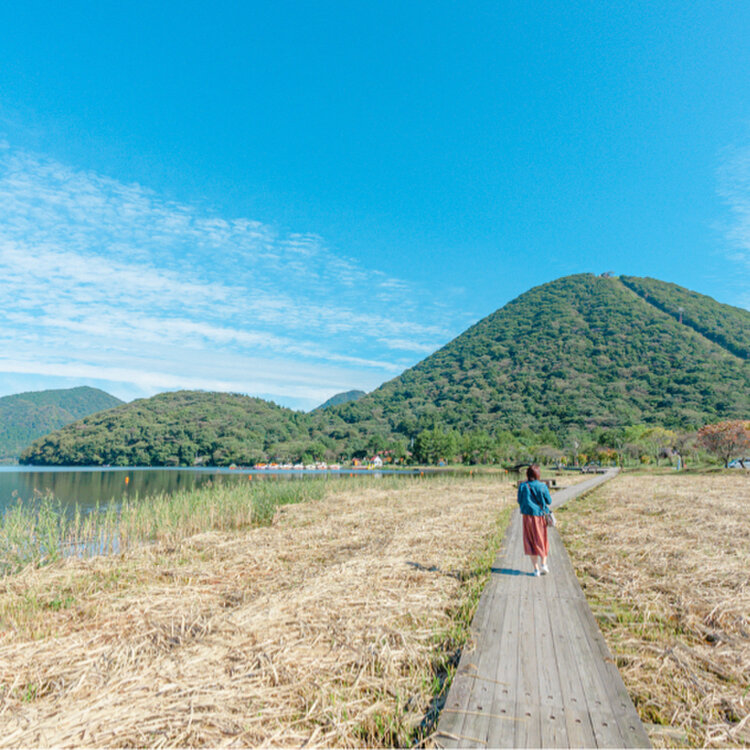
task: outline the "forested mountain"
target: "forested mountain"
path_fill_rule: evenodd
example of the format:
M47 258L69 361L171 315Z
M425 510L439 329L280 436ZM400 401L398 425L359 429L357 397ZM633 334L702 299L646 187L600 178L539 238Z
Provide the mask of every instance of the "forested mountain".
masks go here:
M70 389L47 390L17 394L0 398L0 459L8 460L17 458L25 446L35 439L87 415L121 404L122 401L99 389L83 386Z
M345 403L358 400L367 394L366 392L359 390L352 390L336 394L312 411L325 409L332 406L336 406Z
M683 324L652 302L658 299L666 306L679 287L652 280L628 278L629 285L647 282L651 301L640 296L619 279L583 274L564 278L533 288L482 320L429 357L357 402L327 410L332 415L367 432L412 434L421 427L434 423L463 430L482 428L490 432L522 429L564 431L568 428L653 423L673 427L697 426L719 418L747 418L750 413L750 364L732 351L744 351L750 314L698 294L693 305L695 326ZM695 329L702 324L721 345Z
M81 465L192 465L198 462L212 465L251 464L266 456L306 450L311 441L311 425L306 414L281 407L261 399L235 394L181 391L160 394L151 398L138 400L83 419L34 442L21 456L21 463Z
M458 432L467 436L467 453L502 452L497 446L516 438L524 444L560 445L595 430L599 434L632 425L658 425L673 429L692 429L720 419L750 419L750 363L747 358L749 313L668 283L631 277L614 278L580 274L535 287L482 320L419 364L360 399L303 414L246 396L194 392L166 393L90 417L35 442L22 457L28 463L213 464L249 464L259 460L349 456L387 449L397 456L419 447L426 430L451 432L453 443Z

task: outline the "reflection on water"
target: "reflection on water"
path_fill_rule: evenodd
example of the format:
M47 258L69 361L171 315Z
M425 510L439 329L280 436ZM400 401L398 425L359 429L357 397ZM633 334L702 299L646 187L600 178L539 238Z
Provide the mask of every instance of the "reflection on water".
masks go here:
M119 468L108 468L20 467L0 467L0 513L19 500L26 501L50 494L65 506L79 505L83 512L98 505L102 508L113 501L118 502L125 498L144 497L162 493L170 494L180 490L189 490L210 482L214 483L226 481L264 481L302 479L312 475L321 476L325 472L258 472L223 469ZM378 476L389 472L361 471L357 475ZM328 472L329 476L351 476L350 472Z
M126 496L133 498L162 493L171 493L183 489L190 489L210 481L216 481L217 476L208 472L197 472L188 470L150 469L97 469L33 468L3 467L0 471L0 512L19 499L24 501L50 494L64 505L78 504L82 510L93 508L98 502L102 507L113 500L120 501ZM232 476L226 478L232 480L237 478Z

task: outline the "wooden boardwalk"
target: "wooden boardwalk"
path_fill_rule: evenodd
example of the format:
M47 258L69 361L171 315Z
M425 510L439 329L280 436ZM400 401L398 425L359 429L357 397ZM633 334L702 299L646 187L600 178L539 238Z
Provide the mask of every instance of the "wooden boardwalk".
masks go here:
M556 747L650 747L650 742L581 589L558 532L550 528L550 574L537 578L531 575L532 566L523 552L521 516L516 510L472 622L473 647L464 651L439 721L436 742L443 747ZM612 477L615 470L553 494L553 508Z

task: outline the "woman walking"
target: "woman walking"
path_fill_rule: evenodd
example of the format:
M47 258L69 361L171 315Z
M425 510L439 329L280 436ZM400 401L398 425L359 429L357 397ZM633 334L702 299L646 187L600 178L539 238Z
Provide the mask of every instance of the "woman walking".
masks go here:
M518 501L523 521L523 541L525 554L531 556L531 560L534 567L534 576L548 573L547 558L549 551L549 546L545 514L549 512L551 505L551 497L547 486L540 481L541 472L538 465L530 465L527 470L527 481L520 484L518 490Z

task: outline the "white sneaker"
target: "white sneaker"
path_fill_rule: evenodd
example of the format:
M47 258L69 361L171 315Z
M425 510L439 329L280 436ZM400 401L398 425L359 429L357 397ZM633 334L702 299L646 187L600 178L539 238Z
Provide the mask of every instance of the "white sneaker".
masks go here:
M538 577L540 576L540 572L539 569L534 569L533 575L534 577Z
M541 566L541 574L544 575L548 574L549 573L549 569L546 563Z

